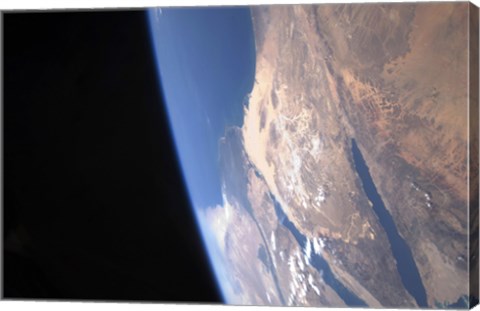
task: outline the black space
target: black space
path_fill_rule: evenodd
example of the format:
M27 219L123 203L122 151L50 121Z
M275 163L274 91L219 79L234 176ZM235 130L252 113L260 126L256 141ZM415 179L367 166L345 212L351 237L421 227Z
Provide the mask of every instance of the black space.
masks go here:
M3 136L4 193L3 272L4 298L41 298L50 299L179 301L194 302L217 302L220 298L186 193L176 158L162 101L145 11L3 13L3 92Z

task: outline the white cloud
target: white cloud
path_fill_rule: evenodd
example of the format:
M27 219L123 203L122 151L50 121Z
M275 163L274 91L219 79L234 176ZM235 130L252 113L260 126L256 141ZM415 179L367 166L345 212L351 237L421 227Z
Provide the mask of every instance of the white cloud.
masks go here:
M324 243L322 239L320 238L314 238L313 241L313 245L314 253L318 255L320 255L324 246Z
M294 275L295 277L296 272L295 263L295 258L292 256L290 256L288 261L288 265L291 273L293 278Z
M272 230L271 235L271 242L273 251L276 251L276 241L274 232Z
M308 282L309 284L318 296L320 296L320 292L319 288L315 285L313 277L310 273L308 276Z
M233 208L226 199L224 200L223 205L218 205L206 208L196 208L195 210L205 244L207 248L210 260L213 267L224 296L230 303L242 303L237 299L239 298L234 292L233 280L230 271L230 266L227 261L225 252L226 248L225 240L230 224L234 221Z
M302 256L301 256L299 251L297 250L296 254L297 260L298 265L301 270L304 271L305 267L305 266L302 260Z
M312 250L311 242L309 238L307 238L307 239L304 251L305 253L305 261L307 265L310 265L311 254Z

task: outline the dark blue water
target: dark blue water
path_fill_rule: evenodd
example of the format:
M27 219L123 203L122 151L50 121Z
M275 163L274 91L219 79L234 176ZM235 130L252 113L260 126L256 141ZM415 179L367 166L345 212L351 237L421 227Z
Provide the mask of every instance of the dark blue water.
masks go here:
M352 139L352 152L355 165L358 174L362 182L363 188L368 198L373 205L373 209L386 233L390 243L393 255L397 263L397 268L403 284L405 288L414 298L420 307L428 307L426 293L418 270L412 255L411 249L405 241L399 234L392 217L386 208L380 196L370 175L369 170L357 145L355 139Z
M149 20L153 47L159 71L161 83L172 130L188 188L195 206L207 207L222 204L221 184L218 163L218 143L220 138L224 136L225 129L233 125L242 126L245 97L253 88L256 62L255 44L252 20L249 7L205 7L203 8L169 8L149 10Z
M340 297L348 306L355 307L366 307L367 304L343 285L334 275L329 265L323 257L312 252L311 259L311 265L323 274L323 278L326 284L333 288ZM294 236L301 248L304 249L307 241L306 237L300 233L293 223L287 217L279 203L271 193L270 195L274 203L275 211L280 223L286 227Z

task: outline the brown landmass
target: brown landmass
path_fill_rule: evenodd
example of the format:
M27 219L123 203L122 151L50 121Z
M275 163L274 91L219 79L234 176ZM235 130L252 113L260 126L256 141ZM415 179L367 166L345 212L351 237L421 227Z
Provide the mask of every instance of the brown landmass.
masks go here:
M224 179L224 205L206 209L202 218L206 220L214 234L222 256L223 263L226 267L227 293L229 301L235 304L252 305L346 306L334 290L323 281L320 272L308 264L308 259L290 231L280 224L275 213L270 191L263 178L256 175L243 149L241 131L238 127L227 130L226 137L220 142L222 168L229 174ZM240 187L238 181L242 182Z
M241 129L232 129L223 142L237 159L225 161L226 168L235 178L225 177L227 205L236 222L229 220L218 238L233 274L231 282L237 284L236 294L240 301L256 304L343 305L343 301L322 279L322 275L308 265L292 234L279 224L270 194L275 197L298 230L311 241L323 241L322 255L340 282L371 307L414 307L417 303L403 286L386 234L373 210L354 167L350 139L355 138L368 166L374 182L401 235L410 248L427 294L428 304L452 302L469 293L468 275L468 206L470 198L468 191L468 33L469 5L465 3L422 3L416 4L373 4L262 6L252 8L257 53L255 83ZM225 213L225 207L209 209L207 218L212 222ZM244 259L258 257L253 265L245 266ZM316 282L313 286L307 282L308 276ZM244 290L254 284L256 290Z
M468 195L467 177L468 127L468 30L469 8L467 3L448 3L440 4L389 5L385 6L342 6L332 10L317 8L319 27L329 36L325 40L335 53L335 60L332 65L342 97L340 104L369 165L372 176L401 234L410 246L427 292L429 303L436 301L454 301L468 292L465 281L468 277L467 265Z

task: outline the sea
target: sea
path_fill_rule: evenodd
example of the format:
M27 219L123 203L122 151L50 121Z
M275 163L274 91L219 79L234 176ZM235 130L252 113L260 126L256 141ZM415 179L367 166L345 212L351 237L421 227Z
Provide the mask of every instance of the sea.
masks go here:
M154 52L159 70L159 74L179 158L182 164L186 182L195 205L201 208L222 204L221 183L218 161L218 142L224 135L226 127L242 125L244 114L244 100L253 88L255 72L255 42L250 7L233 7L159 8L150 10L148 14Z

